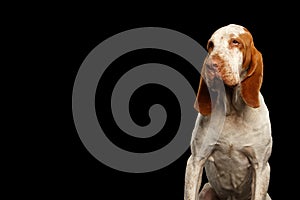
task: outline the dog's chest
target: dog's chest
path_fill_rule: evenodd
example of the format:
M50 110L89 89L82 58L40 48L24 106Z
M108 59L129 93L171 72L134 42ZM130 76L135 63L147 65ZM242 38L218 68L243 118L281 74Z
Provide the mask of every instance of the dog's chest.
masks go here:
M227 116L224 122L222 130L219 136L219 137L216 148L220 149L227 150L231 153L233 149L238 150L243 148L246 146L252 146L258 142L259 142L260 138L266 137L265 132L266 132L268 127L267 128L268 123L261 123L259 118L253 121L245 121L242 117L238 117L233 115L234 116Z
M227 191L235 194L241 197L245 197L249 195L251 190L251 184L252 170L251 165L247 156L244 151L246 147L252 147L259 140L261 129L253 127L247 126L249 125L239 118L235 117L227 117L225 121L224 127L221 133L218 141L215 147L206 164L205 169L209 180L213 187L218 191ZM222 194L226 196L230 194Z

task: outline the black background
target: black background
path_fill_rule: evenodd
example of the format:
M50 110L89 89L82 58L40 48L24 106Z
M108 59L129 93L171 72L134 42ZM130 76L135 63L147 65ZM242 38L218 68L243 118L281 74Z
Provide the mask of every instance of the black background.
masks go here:
M252 33L255 45L262 53L264 61L264 79L261 91L269 109L272 126L273 142L273 151L270 159L271 173L269 192L272 199L279 199L283 194L289 195L289 178L293 176L293 172L290 167L289 154L295 148L291 143L291 138L294 131L288 119L288 108L293 105L295 93L290 93L289 88L285 88L286 73L284 69L289 68L287 57L290 41L290 29L288 23L295 18L282 17L281 11L270 11L267 15L264 9L257 9L244 10L234 5L222 14L213 9L213 5L194 7L193 12L183 8L173 12L171 8L156 10L160 6L145 10L146 5L136 8L117 10L112 7L99 6L93 9L89 7L80 7L79 3L79 8L73 9L67 6L61 8L54 6L47 10L40 10L22 21L24 27L26 43L34 48L34 57L39 56L36 80L32 85L36 96L34 103L40 113L36 115L36 124L43 126L37 130L37 141L30 154L33 159L29 163L29 170L21 170L20 174L25 176L19 185L29 194L57 198L73 198L80 197L84 199L183 199L184 177L186 162L190 153L189 149L177 160L170 165L157 171L146 173L128 173L115 170L103 164L94 158L85 148L77 134L72 115L72 90L77 71L85 58L91 50L104 40L116 34L126 30L142 27L162 27L172 29L187 35L197 41L204 47L211 34L217 29L231 23L243 25ZM154 52L146 53L135 58L141 62L156 59L171 66L180 63L187 65L184 61L177 60L170 56L160 56ZM193 89L198 87L198 75L197 80L193 80ZM125 61L128 65L135 62L131 57ZM114 141L126 146L119 138ZM150 96L149 104L158 100L152 100ZM141 119L141 123L146 123L147 119ZM162 139L168 140L173 136L168 136ZM165 130L172 130L169 124ZM151 143L147 142L148 148L151 149ZM152 141L154 146L160 141ZM133 150L139 151L141 146ZM167 116L171 118L177 115Z

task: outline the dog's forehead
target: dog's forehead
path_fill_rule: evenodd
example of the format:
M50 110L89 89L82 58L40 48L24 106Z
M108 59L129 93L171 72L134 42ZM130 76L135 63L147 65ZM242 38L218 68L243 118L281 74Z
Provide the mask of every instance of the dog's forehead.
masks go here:
M212 40L216 41L219 40L226 40L233 37L239 37L239 35L246 33L246 29L242 26L234 24L229 24L229 25L222 27L217 30L212 34L211 39Z

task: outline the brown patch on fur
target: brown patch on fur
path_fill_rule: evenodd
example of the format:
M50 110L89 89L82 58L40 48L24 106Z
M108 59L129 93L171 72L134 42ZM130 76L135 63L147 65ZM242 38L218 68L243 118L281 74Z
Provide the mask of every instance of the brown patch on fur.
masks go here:
M262 84L263 78L263 66L262 55L254 46L252 41L251 49L250 51L251 53L251 58L248 70L246 77L241 83L241 95L247 105L251 107L256 108L260 106L259 97L259 92Z
M208 88L202 77L200 77L200 81L198 90L195 103L194 104L194 108L203 115L207 115L211 113L211 108L212 110L210 95L208 89Z
M246 28L247 32L245 33L240 35L240 37L243 42L243 50L242 48L243 56L243 68L248 70L247 71L247 75L241 83L241 93L242 97L247 105L254 108L259 107L260 103L259 102L259 92L262 84L263 76L263 62L261 53L256 49L254 45L253 38L249 31Z
M262 56L260 52L255 48L252 36L250 32L245 28L246 33L240 34L238 38L232 38L229 42L231 48L235 47L241 49L243 56L243 69L247 70L246 77L242 80L241 85L241 95L245 103L249 106L255 108L260 106L259 99L259 92L262 84L263 76L263 65ZM212 107L209 91L204 79L200 76L200 81L195 103L194 104L194 108L203 115L208 115L211 113ZM213 48L213 43L210 41L209 40L207 48L210 53ZM232 44L233 40L237 40L239 43L238 45ZM219 65L223 64L220 59L213 58L219 60ZM204 63L202 71L205 67ZM221 74L225 74L222 71Z

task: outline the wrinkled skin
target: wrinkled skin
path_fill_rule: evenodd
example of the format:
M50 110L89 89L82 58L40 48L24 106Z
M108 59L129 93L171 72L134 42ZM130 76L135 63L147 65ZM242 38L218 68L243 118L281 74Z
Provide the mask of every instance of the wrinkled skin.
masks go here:
M236 25L230 25L221 28L214 33L208 42L208 55L203 66L202 75L204 82L199 87L197 98L204 98L197 101L197 109L199 112L197 117L192 135L191 144L191 155L187 162L185 180L185 189L184 200L272 200L268 194L268 190L270 175L270 167L268 162L272 149L271 125L269 116L269 112L262 95L259 91L262 77L262 59L257 57L261 55L254 47L251 35L244 27ZM204 86L209 88L222 98L217 98L212 107L220 105L224 105L225 111L224 121L215 124L211 121L210 104L207 103L201 90ZM224 95L216 86L216 80L222 80L225 85L225 90ZM204 169L209 183L205 183L203 188L201 183ZM216 126L219 131L215 132L209 126Z

